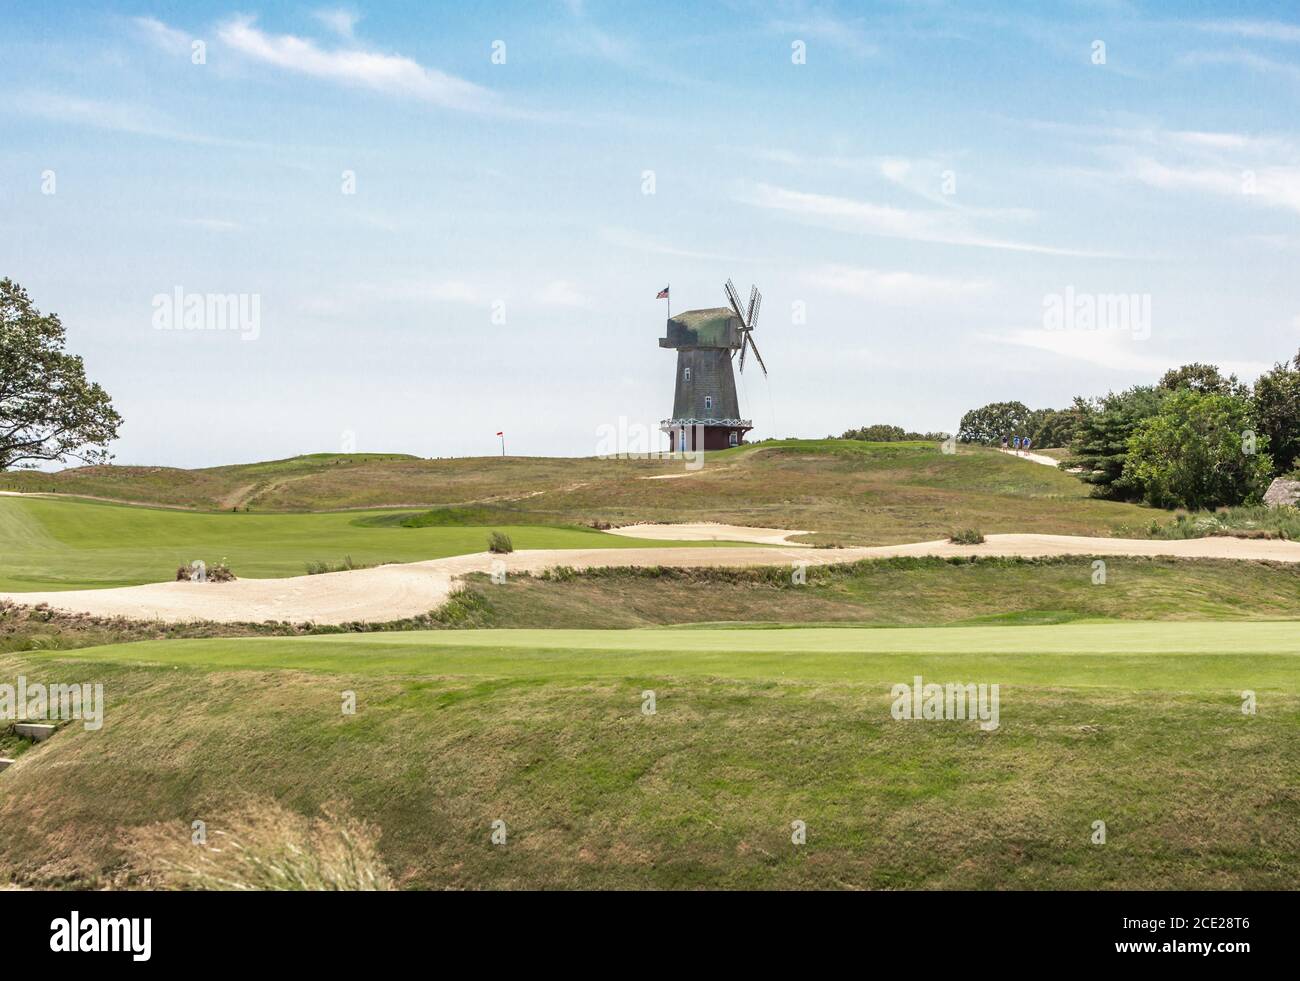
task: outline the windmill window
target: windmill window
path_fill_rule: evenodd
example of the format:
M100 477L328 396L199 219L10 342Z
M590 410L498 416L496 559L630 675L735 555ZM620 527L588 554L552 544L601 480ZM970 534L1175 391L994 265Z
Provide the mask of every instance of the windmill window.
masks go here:
M735 447L733 446L738 446L738 433L735 431L731 431L729 434L729 445Z
M684 368L684 380L688 382L691 380L691 368L688 366Z
M712 396L705 396L705 410L711 410L713 406L713 400Z

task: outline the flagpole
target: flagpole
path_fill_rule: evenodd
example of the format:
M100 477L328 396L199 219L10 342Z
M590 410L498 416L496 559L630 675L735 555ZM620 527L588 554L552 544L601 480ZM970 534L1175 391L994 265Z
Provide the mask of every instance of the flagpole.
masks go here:
M502 432L501 437L502 456L505 457L504 435Z
M670 296L671 284L668 282L665 293L669 294L665 297L667 304L667 313L668 319L671 319L671 298Z

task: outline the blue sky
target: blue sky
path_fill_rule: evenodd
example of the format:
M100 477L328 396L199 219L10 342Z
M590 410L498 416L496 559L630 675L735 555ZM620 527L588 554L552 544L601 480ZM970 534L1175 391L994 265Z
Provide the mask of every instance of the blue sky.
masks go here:
M602 425L653 426L671 410L674 355L657 347L666 310L654 294L671 282L673 310L721 305L725 278L765 293L756 338L772 375L745 370L740 393L755 436L820 436L875 421L951 431L966 408L1013 397L1040 408L1154 379L1166 367L1193 360L1216 362L1248 378L1300 349L1300 17L1292 3L749 3L261 4L0 4L0 268L67 324L71 343L126 416L117 461L197 466L341 449L441 456L493 453L500 428L514 454L594 454ZM156 329L154 297L184 294L255 294L261 314L257 332ZM1066 295L1146 297L1150 329L1047 329L1044 305Z

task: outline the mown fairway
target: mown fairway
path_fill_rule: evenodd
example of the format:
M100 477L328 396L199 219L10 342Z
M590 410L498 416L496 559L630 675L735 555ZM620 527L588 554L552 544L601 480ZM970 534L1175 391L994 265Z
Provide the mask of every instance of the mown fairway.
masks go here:
M101 732L67 727L0 776L0 876L25 884L138 884L149 881L150 856L123 845L125 832L161 823L161 833L188 836L191 820L221 821L272 799L307 815L340 802L381 831L380 852L397 881L407 887L1294 888L1300 885L1300 696L1300 630L1295 622L913 628L661 629L626 631L479 631L157 642L0 658L0 677L104 682L109 708ZM889 716L889 688L920 674L926 681L1001 684L1000 728L984 733L972 722L899 722ZM492 821L505 820L511 835L503 848L488 841ZM790 823L807 822L807 845L790 844ZM1243 715L1241 692L1257 692L1258 715ZM1107 844L1088 843L1096 820L1107 822ZM357 715L339 710L346 689L357 693ZM645 691L656 692L656 715L641 713Z
M210 566L225 559L238 577L259 578L304 575L308 561L339 562L349 555L357 563L407 562L485 551L490 527L440 526L413 528L382 522L386 512L340 512L309 514L194 513L72 500L4 497L0 499L0 589L29 591L127 585L173 579L177 568L200 558ZM517 525L506 528L516 548L575 548L634 547L673 544L620 538L587 529Z

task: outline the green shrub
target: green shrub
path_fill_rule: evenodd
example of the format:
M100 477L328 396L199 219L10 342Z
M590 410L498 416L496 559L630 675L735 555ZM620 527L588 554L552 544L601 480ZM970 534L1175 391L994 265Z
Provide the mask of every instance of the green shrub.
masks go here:
M954 544L969 545L976 545L985 543L985 538L979 530L975 529L967 529L953 532L950 536L949 541Z
M490 535L488 541L488 550L493 553L503 554L513 552L513 545L508 535L498 531L493 531Z

